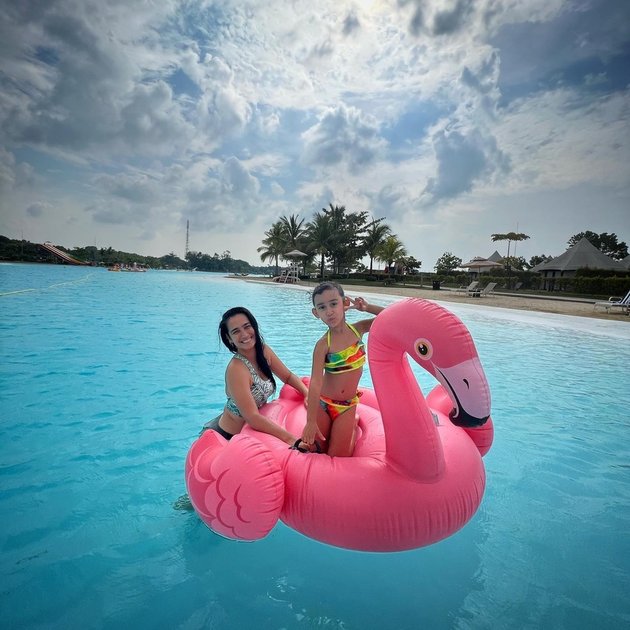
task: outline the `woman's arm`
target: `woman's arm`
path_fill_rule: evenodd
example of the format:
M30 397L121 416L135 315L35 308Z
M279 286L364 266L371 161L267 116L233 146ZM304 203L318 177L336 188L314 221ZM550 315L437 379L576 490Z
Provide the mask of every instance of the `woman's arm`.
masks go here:
M302 380L288 369L274 352L268 345L265 345L265 355L271 368L273 373L283 382L289 385L302 394L305 399L308 395L308 389Z
M228 366L226 373L226 381L230 395L238 408L244 421L255 430L272 435L292 446L298 438L261 414L258 409L251 393L251 376L245 364L240 361L233 361Z

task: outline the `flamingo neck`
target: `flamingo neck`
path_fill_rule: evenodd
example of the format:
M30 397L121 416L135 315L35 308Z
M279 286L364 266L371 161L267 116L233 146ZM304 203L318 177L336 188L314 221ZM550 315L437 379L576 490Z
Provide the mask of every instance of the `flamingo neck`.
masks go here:
M400 473L418 482L432 482L438 480L444 472L444 456L434 417L431 412L412 372L404 352L385 347L378 343L371 343L368 355L371 375L383 422L386 442L386 462Z

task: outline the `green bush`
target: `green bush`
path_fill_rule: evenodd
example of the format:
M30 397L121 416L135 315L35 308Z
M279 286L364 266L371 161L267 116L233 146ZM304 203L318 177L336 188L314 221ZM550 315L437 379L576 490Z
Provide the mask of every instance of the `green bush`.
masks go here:
M597 276L577 275L573 277L563 278L547 278L547 285L552 281L553 291L573 293L575 294L593 296L624 296L630 288L630 275L622 276Z

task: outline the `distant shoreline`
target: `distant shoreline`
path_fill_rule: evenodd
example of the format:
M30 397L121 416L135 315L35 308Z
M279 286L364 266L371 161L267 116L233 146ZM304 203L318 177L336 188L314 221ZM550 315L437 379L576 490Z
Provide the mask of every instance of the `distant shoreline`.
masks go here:
M595 300L576 301L553 297L538 297L529 296L525 293L517 295L506 295L498 293L482 298L469 297L451 290L435 290L413 286L402 286L398 284L386 286L345 284L341 281L339 282L350 295L375 294L405 297L417 297L444 302L454 302L508 309L560 314L614 321L622 321L630 323L630 316L618 311L609 313L602 309L595 310L593 305ZM302 281L297 285L278 285L305 290L313 289L319 283L312 281ZM241 277L240 280L279 286L270 279L246 277Z

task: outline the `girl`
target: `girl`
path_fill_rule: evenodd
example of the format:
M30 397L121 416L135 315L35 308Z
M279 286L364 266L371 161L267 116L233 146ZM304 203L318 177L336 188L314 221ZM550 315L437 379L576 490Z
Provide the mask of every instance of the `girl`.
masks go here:
M227 402L221 415L204 425L204 429L213 429L228 440L240 431L247 422L253 429L273 435L293 447L297 446L299 441L296 437L258 412L259 409L276 390L274 375L307 397L308 391L304 383L286 367L269 346L265 344L259 332L258 323L249 310L243 307L234 307L223 314L219 327L219 334L224 344L234 355L227 367L225 377Z
M355 446L357 422L356 408L359 398L357 390L366 356L362 337L370 328L374 319L362 320L353 325L346 322L345 313L349 307L376 315L382 311L383 307L369 304L361 297L351 299L345 296L342 287L334 282L323 282L314 289L312 296L313 305L312 314L326 324L330 330L316 343L314 350L311 379L309 386L307 413L307 421L301 440L311 449L318 438L325 442L323 449L331 456L351 456Z

